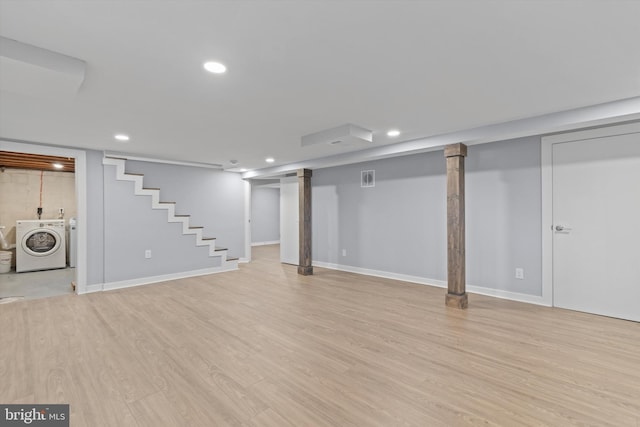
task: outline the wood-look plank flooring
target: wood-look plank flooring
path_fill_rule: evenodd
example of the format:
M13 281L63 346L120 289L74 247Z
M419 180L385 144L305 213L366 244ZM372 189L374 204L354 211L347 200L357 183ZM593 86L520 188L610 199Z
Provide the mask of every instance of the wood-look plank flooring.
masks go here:
M82 296L72 295L0 305L0 403L70 403L72 426L275 426L451 426L474 425L524 426L640 426L640 324L615 319L473 295L467 312L444 307L444 289L321 269L312 276L297 276L296 267L278 264L278 247L255 247L253 262L233 272Z

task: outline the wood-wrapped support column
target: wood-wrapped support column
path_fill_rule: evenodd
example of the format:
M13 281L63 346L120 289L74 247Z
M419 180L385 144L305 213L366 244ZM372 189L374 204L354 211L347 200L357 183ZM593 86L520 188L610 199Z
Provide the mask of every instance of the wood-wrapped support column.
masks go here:
M464 160L467 154L467 146L461 143L446 145L444 153L446 159L447 181L447 234L448 290L445 301L447 306L463 309L468 307L468 297L466 292L465 249L465 167Z
M312 258L312 244L311 201L311 181L312 171L308 169L298 169L297 174L299 182L299 257L298 274L303 275L313 275Z

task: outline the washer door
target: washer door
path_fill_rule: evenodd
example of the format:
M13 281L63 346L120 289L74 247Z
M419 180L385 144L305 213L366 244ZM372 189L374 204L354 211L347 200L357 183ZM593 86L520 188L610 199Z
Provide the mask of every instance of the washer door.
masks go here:
M61 237L51 229L41 228L30 231L23 236L22 245L23 250L28 254L34 256L48 256L54 254L59 248L61 244Z

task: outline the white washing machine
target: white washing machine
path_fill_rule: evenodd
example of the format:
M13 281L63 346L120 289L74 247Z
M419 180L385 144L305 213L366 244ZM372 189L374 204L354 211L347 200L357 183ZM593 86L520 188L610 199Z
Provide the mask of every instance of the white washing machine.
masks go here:
M16 222L16 272L22 272L62 268L66 268L66 251L65 224L64 220L56 220L20 220Z

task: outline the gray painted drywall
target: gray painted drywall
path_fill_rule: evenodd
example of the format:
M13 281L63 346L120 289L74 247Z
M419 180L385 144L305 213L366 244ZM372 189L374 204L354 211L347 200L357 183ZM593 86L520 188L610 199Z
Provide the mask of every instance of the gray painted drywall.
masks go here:
M86 153L86 183L87 193L86 197L87 211L87 285L104 283L104 237L105 233L104 222L104 210L103 171L102 160L103 156L102 152L88 150Z
M338 167L315 170L312 180L313 194L313 258L318 261L446 281L446 245L445 166L441 151ZM530 137L469 147L467 162L467 281L471 285L541 296L541 224L540 137ZM95 284L192 270L211 266L206 247L195 248L195 236L182 236L179 224L166 224L166 211L151 211L149 197L133 196L133 183L115 180L115 167L102 167L102 152L87 150L87 284ZM244 256L244 188L239 175L215 170L141 162L127 161L127 171L145 174L145 187L161 187L161 199L177 202L178 213L192 214L192 224L205 226L205 234L218 238L218 244L230 248L231 255ZM376 187L360 188L360 170L376 169ZM175 240L164 238L157 233L159 227L176 227ZM514 279L515 267L525 268L525 280ZM144 260L144 249L152 249L153 259ZM254 228L253 241L264 241ZM347 250L347 256L340 255L343 248ZM254 220L260 216L253 211Z
M133 182L116 180L116 168L112 166L104 166L105 210L104 214L105 238L104 258L105 262L105 283L183 272L220 266L219 258L209 257L207 246L196 246L196 237L192 235L182 235L182 223L167 223L167 210L151 210L151 196L135 196ZM152 259L145 259L145 250L152 250Z
M446 280L446 169L442 151L433 152L318 170L314 170L312 181L313 259L322 262L420 277L425 279ZM540 137L530 137L470 147L467 162L467 284L533 295L541 295L541 245L540 238L541 216ZM373 188L360 188L360 170L376 170L376 182ZM525 280L514 279L515 267L525 268ZM347 256L342 256L342 249L346 249Z
M127 161L126 166L127 172L144 174L144 187L160 188L160 201L171 201L176 202L176 214L191 215L191 226L204 226L203 237L216 237L216 246L228 248L230 256L245 257L244 202L245 195L244 182L239 174L212 169L147 162Z
M402 274L406 274L443 280L446 273L446 256L444 252L446 232L442 226L447 221L444 207L445 191L445 168L441 153L428 153L408 156L313 171L312 190L313 260ZM375 187L360 188L360 170L375 170ZM341 249L346 249L347 256L342 256Z
M252 243L272 242L280 240L280 192L278 188L266 188L252 185L251 202L251 237Z
M466 218L467 282L472 285L538 296L542 296L541 187L541 137L528 137L515 140L497 142L469 147L466 163ZM524 280L515 279L516 267L524 268Z

